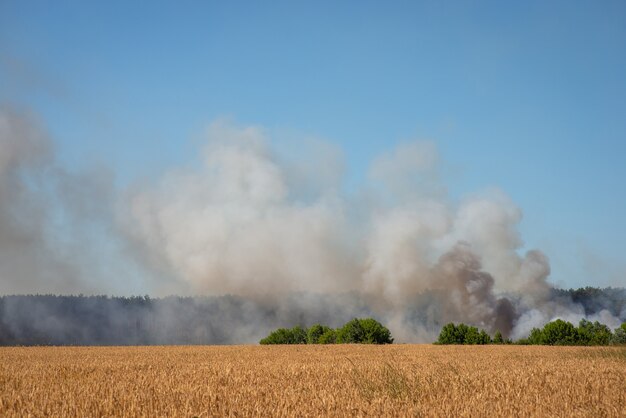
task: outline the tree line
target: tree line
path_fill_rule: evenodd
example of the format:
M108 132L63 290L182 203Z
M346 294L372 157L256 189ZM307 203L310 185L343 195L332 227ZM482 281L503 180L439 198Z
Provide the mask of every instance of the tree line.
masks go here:
M626 288L612 288L614 287L600 288L586 286L588 287L573 289L559 289L555 288L551 289L552 296L552 300L564 299L568 300L583 307L586 316L592 315L605 309L615 316L623 316L626 311ZM626 319L622 317L622 321Z
M536 345L562 345L585 346L610 345L626 345L626 321L612 332L609 327L597 321L592 322L582 318L577 327L567 321L557 319L546 324L541 328L533 328L527 338L523 338L514 342L509 339L504 339L501 333L497 331L492 338L486 331L461 323L457 325L453 323L446 324L442 329L435 344L462 344L466 345L503 344Z
M328 324L335 326L356 317L366 318L376 314L357 293L335 294L311 294L295 293L283 296L278 302L266 302L234 296L205 296L187 297L171 296L160 298L144 296L125 297L70 295L22 295L0 296L0 345L155 345L178 344L230 344L258 342L260 338L289 321L302 324ZM587 316L606 310L626 321L626 290L618 288L587 288L565 290L553 289L552 301L562 300L564 304L576 303L582 306ZM416 297L415 305L407 305L402 320L408 325L428 323L428 329L440 329L448 320L438 320L436 313L437 295L426 292ZM324 331L327 335L321 341L333 342L333 333Z
M260 340L260 344L264 345L273 344L389 344L393 343L393 339L389 330L373 318L366 318L362 319L354 318L342 326L336 329L320 324L316 324L307 329L300 326L296 326L292 328L280 328L273 331L266 337Z
M311 303L302 304L303 295L286 295L278 304L252 300L236 296L206 296L188 297L170 296L162 298L153 298L146 296L133 297L30 295L0 296L0 346L19 345L160 345L183 344L237 344L258 342L260 338L287 321L292 320L302 323L339 323L347 321L355 316L368 316L372 314L366 307L357 304L358 299L349 300L345 297L331 295L322 297L308 296Z

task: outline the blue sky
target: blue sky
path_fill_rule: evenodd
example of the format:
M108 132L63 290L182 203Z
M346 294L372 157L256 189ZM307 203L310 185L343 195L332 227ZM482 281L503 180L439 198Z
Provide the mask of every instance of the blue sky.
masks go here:
M566 285L626 285L626 186L626 8L624 1L452 2L270 2L53 2L0 1L0 101L29 108L42 119L58 146L58 157L69 166L82 167L99 162L113 167L121 184L190 160L198 147L195 140L210 121L225 115L241 123L261 125L277 132L298 132L327 139L343 148L348 164L347 185L360 183L371 160L398 142L415 138L435 141L446 165L446 182L453 199L492 187L502 188L523 211L522 236L528 247L542 248L552 260L553 281Z

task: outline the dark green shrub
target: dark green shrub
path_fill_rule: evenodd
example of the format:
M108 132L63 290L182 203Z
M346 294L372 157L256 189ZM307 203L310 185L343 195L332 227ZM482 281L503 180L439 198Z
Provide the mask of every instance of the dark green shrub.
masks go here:
M533 328L528 338L526 339L525 339L527 344L532 345L540 345L544 344L543 332L542 329L537 328Z
M347 323L341 328L334 330L324 325L316 324L307 330L299 326L289 329L281 328L274 331L260 341L260 344L323 344L346 343L387 344L393 343L393 339L389 330L377 321L371 318L359 319L355 318Z
M583 319L579 322L579 327L575 327L569 322L558 319L548 323L542 329L534 328L532 329L528 338L518 340L516 344L553 345L591 345L595 346L612 344L616 337L606 325L602 324L597 321L593 322ZM626 326L625 328L625 338L626 336Z
M579 343L578 332L574 325L569 322L558 319L557 320L547 323L541 332L542 336L542 344L549 345L576 345Z
M393 339L389 330L373 318L368 318L364 319L359 319L361 326L364 331L364 338L361 342L369 344L389 344L393 343Z
M480 338L481 340L480 334L478 328L470 326L468 326L465 332L463 344L471 345L475 345L480 343Z
M440 344L461 344L474 345L491 344L491 338L484 330L480 330L476 327L471 326L461 323L458 326L453 323L449 323L444 326L441 331L437 343Z
M299 326L290 329L280 328L274 331L260 341L260 344L264 345L271 344L306 344L307 340L307 334L306 329Z
M468 334L472 334L471 333L470 326L467 325L463 323L460 323L456 328L456 339L458 344L465 344ZM470 335L470 339L472 338L471 335Z
M327 326L319 324L315 324L308 329L307 336L307 344L316 344L320 343L320 337L332 329Z
M626 345L626 322L623 322L620 327L615 329L615 332L611 340L611 344L618 345Z
M299 326L295 326L292 330L293 340L293 344L306 344L307 342L307 329Z
M460 336L460 334L455 324L453 323L449 323L444 326L440 332L437 343L440 344L463 344L464 336Z
M583 345L608 345L610 342L613 336L609 327L596 321L592 323L592 322L585 319L582 319L579 324L578 330L578 342Z
M343 327L342 327L337 330L337 343L360 343L364 340L365 336L365 331L362 326L360 321L356 318L346 323Z
M336 337L337 343L354 343L377 344L389 344L393 342L390 331L388 329L372 318L359 319L355 318L347 323L342 327L337 330Z
M290 329L280 328L270 333L267 337L260 340L260 344L264 345L269 344L291 344L292 336Z
M492 340L489 334L486 333L486 331L481 329L479 336L478 344L484 345L493 343L492 342Z
M493 338L493 344L504 344L504 340L502 335L500 331L498 329L495 334Z
M336 330L330 328L320 336L318 342L320 344L335 344L336 342Z

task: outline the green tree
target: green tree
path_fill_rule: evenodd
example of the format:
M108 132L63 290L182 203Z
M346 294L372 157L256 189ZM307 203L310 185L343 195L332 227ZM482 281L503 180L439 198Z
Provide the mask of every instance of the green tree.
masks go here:
M493 343L496 344L504 344L504 340L501 332L499 330L494 334Z
M378 344L388 344L394 342L390 332L386 327L382 326L379 322L371 318L360 319L356 318L348 322L342 327L337 330L336 335L336 343L355 343Z
M465 344L469 345L480 344L487 344L491 343L491 337L483 330L479 330L477 327L469 326L463 323L456 325L453 323L445 324L440 333L436 344Z
M309 328L307 334L307 344L319 344L320 337L330 330L332 330L327 326L319 324L315 324Z
M372 318L367 318L363 319L358 319L364 332L364 336L362 342L369 344L389 344L393 343L393 339L389 330L376 320Z
M393 343L393 339L389 330L373 318L358 319L356 318L347 323L342 327L336 330L324 325L318 324L313 325L308 329L297 326L290 329L284 328L280 328L272 332L266 337L260 340L260 344L323 344L346 343L387 344Z
M364 338L365 331L364 331L359 320L355 318L347 323L342 327L338 329L336 335L337 339L337 343L360 343Z
M336 339L336 330L330 328L322 334L319 338L318 343L321 344L334 344L337 342Z
M620 327L616 328L615 331L611 340L611 344L620 345L626 345L626 322L623 322Z
M549 345L576 345L579 341L577 329L569 322L558 319L557 320L547 323L542 330L542 344Z
M596 321L592 323L592 322L585 319L582 319L579 324L578 330L578 340L580 344L587 345L608 345L610 342L613 336L609 327Z
M526 339L520 340L519 343L521 344L540 345L544 344L544 338L542 329L537 328L533 328L530 333L529 337Z
M290 329L280 328L274 331L260 341L260 344L264 345L271 344L306 344L307 340L307 334L306 329L299 326L297 326Z
M466 330L463 341L464 340L463 344L472 345L483 345L491 343L491 337L487 334L485 330L480 330L476 327L471 326L467 326Z
M480 344L481 338L478 328L472 326L468 326L465 329L463 340L463 344L472 345ZM463 325L465 324L460 324Z
M300 326L296 326L290 331L292 331L293 339L293 344L306 344L307 342L307 329Z
M441 330L437 342L439 344L460 344L457 340L458 331L456 325L453 323L449 323L444 325Z
M470 327L464 323L460 323L456 328L456 344L465 344L466 342L468 333L470 333Z
M292 334L290 329L280 328L270 333L267 337L260 340L260 344L264 345L271 344L292 344Z
M481 329L479 336L479 342L478 344L486 345L487 344L491 344L492 342L492 340L488 333L484 330Z

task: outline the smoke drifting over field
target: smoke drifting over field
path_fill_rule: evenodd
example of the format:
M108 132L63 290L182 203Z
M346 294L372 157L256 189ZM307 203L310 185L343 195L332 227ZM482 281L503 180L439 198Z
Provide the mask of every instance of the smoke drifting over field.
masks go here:
M343 192L340 161L332 147L316 145L302 152L315 158L299 165L272 150L270 140L260 127L239 127L225 120L210 125L200 163L172 170L150 183L115 192L107 172L72 174L62 169L54 159L51 143L33 119L8 109L0 111L0 293L128 293L125 275L132 278L133 288L149 294L234 295L255 307L237 314L219 313L224 318L240 318L226 325L238 338L222 338L220 342L250 342L258 336L241 328L249 320L289 326L295 317L305 326L335 310L342 317L370 312L387 323L398 341L432 341L443 323L459 320L516 337L556 317L577 321L587 313L569 298L558 298L548 282L550 267L547 257L539 249L520 254L522 243L517 227L523 214L501 191L491 191L455 203L447 196L439 175L440 163L434 144L418 142L403 144L373 161L366 183L358 191ZM612 327L626 314L599 310L597 314ZM11 321L14 313L5 302L3 321ZM226 304L220 309L242 309L236 304ZM108 304L104 315L116 315Z

